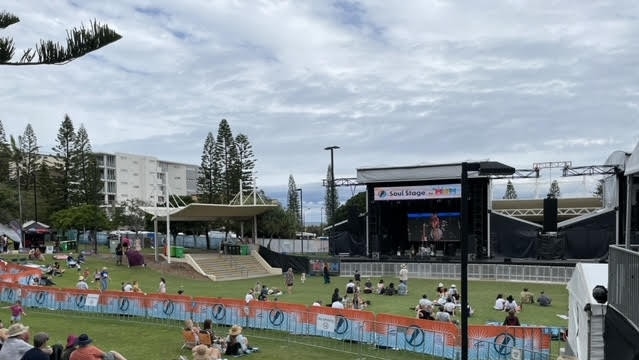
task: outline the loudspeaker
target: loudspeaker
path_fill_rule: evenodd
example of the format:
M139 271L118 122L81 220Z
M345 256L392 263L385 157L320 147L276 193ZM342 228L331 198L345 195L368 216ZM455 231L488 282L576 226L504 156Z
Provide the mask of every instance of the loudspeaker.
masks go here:
M544 213L543 232L557 232L558 203L557 199L553 197L548 197L543 200L544 209Z

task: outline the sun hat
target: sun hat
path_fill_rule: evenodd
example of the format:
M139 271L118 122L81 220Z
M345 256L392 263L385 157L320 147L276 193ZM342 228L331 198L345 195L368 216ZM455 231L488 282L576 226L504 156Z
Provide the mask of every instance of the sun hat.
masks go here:
M201 344L192 348L193 360L210 360L212 351L209 347L203 344Z
M107 270L107 267L106 266L101 269L103 270Z
M405 264L401 264L401 268L406 268L407 265Z
M444 284L440 282L438 285L438 287L443 287L444 285Z
M229 335L234 336L241 334L242 330L242 327L238 325L234 325L230 328L229 333Z
M29 327L24 325L20 323L16 323L11 325L8 329L8 333L7 335L9 338L21 335L29 331Z
M78 337L74 335L69 335L67 338L66 348L69 348L77 345L78 341Z
M79 276L78 281L84 281L84 279L85 281L84 276Z
M77 344L80 346L85 346L90 344L94 341L86 334L81 334L78 338Z
M451 288L456 288L456 285L455 284L451 284Z

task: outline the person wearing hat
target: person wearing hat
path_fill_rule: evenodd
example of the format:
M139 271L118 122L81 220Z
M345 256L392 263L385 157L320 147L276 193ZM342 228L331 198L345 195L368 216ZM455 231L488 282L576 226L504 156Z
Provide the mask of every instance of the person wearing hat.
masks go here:
M399 280L403 281L407 286L408 284L408 272L406 264L401 264L399 274Z
M52 350L50 346L48 346L49 337L48 334L42 332L35 334L34 339L34 347L26 351L20 360L49 360Z
M209 347L203 344L195 346L192 350L193 360L216 360L221 358L221 353L217 348L213 347Z
M77 347L78 337L72 334L70 334L67 338L67 340L65 348L64 348L61 356L61 360L69 360L70 358L71 353L76 350Z
M14 360L19 359L29 350L34 347L27 342L30 340L29 327L19 323L14 323L7 329L7 338L0 350L0 360Z
M87 334L82 334L78 337L77 342L78 348L72 352L69 358L71 360L88 360L92 359L117 360L126 360L126 358L117 352L113 351L105 352L97 347L92 345L93 341Z
M249 354L252 352L257 350L257 348L252 348L248 346L248 340L242 333L242 327L238 325L233 325L230 329L228 335L225 340L226 344L225 355L236 355Z
M76 284L76 288L82 290L88 290L89 288L89 287L84 276L80 275L82 276L79 276L78 281Z

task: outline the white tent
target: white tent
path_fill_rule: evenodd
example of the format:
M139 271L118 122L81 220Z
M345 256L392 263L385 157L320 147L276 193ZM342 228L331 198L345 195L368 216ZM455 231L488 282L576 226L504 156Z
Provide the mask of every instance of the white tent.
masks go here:
M580 360L595 360L604 359L604 336L606 305L598 303L592 296L592 292L595 286L602 285L607 288L608 282L608 264L594 264L578 263L567 286L569 294L569 311L568 344L572 353ZM585 310L587 304L590 304L590 311Z

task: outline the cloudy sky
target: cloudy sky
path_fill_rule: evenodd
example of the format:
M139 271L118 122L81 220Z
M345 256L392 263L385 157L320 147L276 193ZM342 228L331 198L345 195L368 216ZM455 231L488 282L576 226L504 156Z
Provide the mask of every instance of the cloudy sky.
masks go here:
M163 160L198 164L205 136L210 131L215 133L222 117L228 120L234 133L246 133L257 157L258 186L274 189L285 188L290 173L299 185L310 188L304 195L310 206L321 204L321 184L331 157L324 146L340 145L335 154L335 177L355 177L357 168L384 166L446 163L480 159L497 160L519 168L531 168L534 162L571 161L574 166L601 165L614 150L631 151L639 140L639 1L491 1L488 8L485 2L469 1L196 1L78 1L4 0L0 7L18 15L22 21L0 32L0 36L12 36L18 49L31 47L42 38L65 41L65 30L94 19L108 24L124 37L118 42L64 66L4 67L0 69L1 120L8 134L20 135L28 123L32 124L42 150L50 150L65 113L87 128L94 150L151 155ZM591 191L587 179L577 179L577 187ZM548 183L553 172L543 174Z

